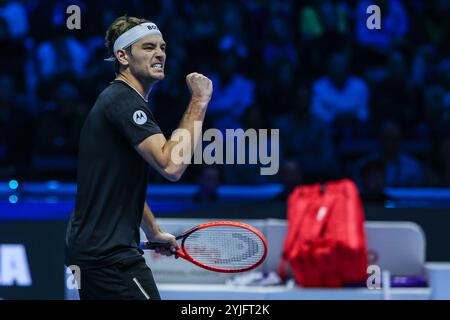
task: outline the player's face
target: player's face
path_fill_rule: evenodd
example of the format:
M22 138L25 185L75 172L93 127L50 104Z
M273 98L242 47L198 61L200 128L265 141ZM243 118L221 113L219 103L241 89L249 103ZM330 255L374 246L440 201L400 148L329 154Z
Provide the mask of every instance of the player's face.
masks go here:
M129 61L130 70L131 70L133 74L139 78L159 80L164 79L164 71L166 56L166 44L161 36L157 35L150 35L143 38L132 46L132 54Z

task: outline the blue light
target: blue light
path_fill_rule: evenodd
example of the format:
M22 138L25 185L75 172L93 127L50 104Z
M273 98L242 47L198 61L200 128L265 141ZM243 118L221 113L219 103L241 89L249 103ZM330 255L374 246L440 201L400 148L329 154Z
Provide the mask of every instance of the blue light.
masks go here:
M58 203L58 198L54 196L50 197L47 197L43 200L47 203Z
M49 189L54 190L58 189L59 187L59 182L57 181L51 180L49 181L48 181L47 185Z
M10 180L12 181L9 181L9 188L14 190L17 189L19 184L18 181L14 180Z
M392 208L396 208L396 206L395 202L390 200L386 200L384 205L386 209L387 208L392 209Z
M12 203L17 203L18 201L18 197L16 195L13 195L9 196L9 202Z

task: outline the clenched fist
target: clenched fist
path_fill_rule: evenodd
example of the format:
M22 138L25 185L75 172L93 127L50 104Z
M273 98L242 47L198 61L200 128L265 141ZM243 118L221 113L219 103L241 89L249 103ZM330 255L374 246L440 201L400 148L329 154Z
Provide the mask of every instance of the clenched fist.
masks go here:
M199 73L194 72L186 76L186 81L189 89L191 93L192 99L194 99L206 103L210 101L212 94L213 88L211 80L205 76Z

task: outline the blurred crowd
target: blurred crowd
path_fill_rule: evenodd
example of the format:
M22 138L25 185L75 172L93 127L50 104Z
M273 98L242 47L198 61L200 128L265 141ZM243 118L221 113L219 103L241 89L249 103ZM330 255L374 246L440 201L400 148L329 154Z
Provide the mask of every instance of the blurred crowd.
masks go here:
M192 71L204 73L214 81L214 94L207 113L206 128L278 128L280 132L280 172L275 176L260 176L258 165L191 166L183 180L213 186L219 183L255 184L279 182L286 186L286 193L296 184L350 177L357 182L366 199L382 200L384 187L450 187L450 1L444 0L281 0L208 1L204 0L117 1L38 1L0 1L0 35L2 67L0 73L0 178L75 180L78 138L84 119L100 93L114 77L113 65L102 60L109 55L104 45L105 31L114 19L125 14L149 19L157 24L167 43L166 79L157 85L151 93L149 105L166 136L176 128L190 97L184 77ZM66 8L74 3L81 8L81 30L68 30ZM381 29L369 30L366 24L369 15L365 10L374 3L381 9ZM152 181L163 182L154 174Z

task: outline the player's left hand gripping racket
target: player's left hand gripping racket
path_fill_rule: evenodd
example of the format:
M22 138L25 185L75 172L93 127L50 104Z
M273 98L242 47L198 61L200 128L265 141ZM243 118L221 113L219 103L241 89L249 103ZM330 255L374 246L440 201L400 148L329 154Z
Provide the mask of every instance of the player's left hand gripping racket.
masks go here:
M177 252L178 256L201 267L211 271L227 273L235 273L248 271L257 267L263 262L267 254L267 242L263 235L256 229L246 224L236 222L224 221L218 221L200 225L191 229L176 237L177 240L181 240L181 244ZM140 248L145 249L155 249L165 244L146 242L141 242Z

